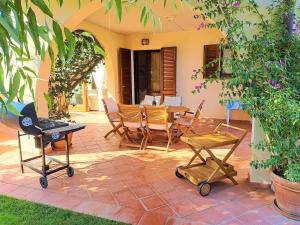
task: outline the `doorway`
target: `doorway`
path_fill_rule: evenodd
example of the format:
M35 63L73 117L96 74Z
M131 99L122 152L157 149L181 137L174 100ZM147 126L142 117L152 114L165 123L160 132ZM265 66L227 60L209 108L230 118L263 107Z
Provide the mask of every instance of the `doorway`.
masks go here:
M134 81L135 103L138 104L144 99L145 95L161 96L161 50L141 50L139 51L134 51Z

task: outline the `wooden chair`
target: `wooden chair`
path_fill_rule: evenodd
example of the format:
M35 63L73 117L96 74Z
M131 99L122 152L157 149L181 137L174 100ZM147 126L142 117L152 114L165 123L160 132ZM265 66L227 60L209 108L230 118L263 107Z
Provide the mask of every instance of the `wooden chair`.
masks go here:
M175 127L177 130L177 136L188 135L189 132L191 132L195 135L195 131L193 129L197 121L198 123L199 119L203 105L205 101L206 100L202 100L197 109L195 112L187 112L180 116L175 122ZM193 114L190 116L186 115L188 114ZM178 135L180 131L181 133L182 134Z
M145 148L160 149L162 149L168 151L170 146L172 143L173 128L173 124L168 122L168 117L167 108L164 106L145 106L144 108L145 112L146 124L146 128L147 134L146 132ZM167 133L168 141L167 146L166 148L162 148L157 146L148 146L148 140L151 139L151 132L154 131L160 131L165 132Z
M106 133L104 137L107 138L110 134L115 133L116 135L116 133L122 136L122 132L121 134L120 129L122 127L117 104L112 98L105 98L107 99L102 99L106 115L113 129Z
M121 119L121 123L124 131L122 138L120 142L120 146L139 147L137 148L143 149L144 145L145 137L146 139L145 123L142 118L142 112L141 108L137 105L130 105L120 104L118 105L119 109L119 114ZM139 138L139 134L142 134L142 140L139 144L135 144L135 140L132 136L132 134L135 130L137 134L137 141ZM126 138L132 143L128 144L124 143L124 141Z

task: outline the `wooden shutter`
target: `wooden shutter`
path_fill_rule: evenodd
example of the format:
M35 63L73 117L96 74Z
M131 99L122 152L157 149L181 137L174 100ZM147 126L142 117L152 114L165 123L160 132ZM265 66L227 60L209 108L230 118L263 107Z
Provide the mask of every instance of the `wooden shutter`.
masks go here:
M161 92L162 96L176 96L176 64L177 48L175 47L167 47L161 49Z
M205 65L219 58L220 56L220 49L218 44L213 44L215 45L205 45L204 48L204 65ZM219 64L218 62L213 65L205 69L205 73L203 74L203 78L209 78L210 75L214 75L214 73L218 70L219 66Z
M120 103L127 104L131 104L132 102L132 93L131 74L131 50L127 49L120 48L119 51L119 83L120 87L119 92L120 90Z

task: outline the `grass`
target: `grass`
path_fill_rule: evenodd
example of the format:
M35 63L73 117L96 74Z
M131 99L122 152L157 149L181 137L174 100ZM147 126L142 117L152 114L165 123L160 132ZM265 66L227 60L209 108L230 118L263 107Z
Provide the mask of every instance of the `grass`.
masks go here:
M0 195L0 225L126 225L123 223L113 221L79 213L74 212L67 210L57 208L31 202L23 200L19 200L12 198Z

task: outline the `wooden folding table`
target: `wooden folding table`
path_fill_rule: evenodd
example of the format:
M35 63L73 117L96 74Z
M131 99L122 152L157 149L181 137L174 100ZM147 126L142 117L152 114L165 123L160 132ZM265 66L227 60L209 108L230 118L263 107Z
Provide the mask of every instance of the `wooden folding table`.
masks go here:
M234 167L226 162L246 135L247 130L235 127L220 123L212 132L200 134L196 134L189 136L182 136L181 139L184 142L188 144L195 154L187 164L188 165L177 167L175 173L177 177L182 178L184 177L194 184L198 186L198 190L201 196L206 196L210 193L211 187L211 183L222 180L227 178L231 180L234 184L238 184L236 180L233 177L237 175L237 173L234 169ZM223 159L217 158L213 151L218 151L217 147L226 146L230 145L231 147L228 152ZM223 127L238 131L243 134L237 136L231 132L225 131L220 131ZM203 150L207 152L210 157L205 158L200 154ZM193 163L198 157L201 162L199 163Z

